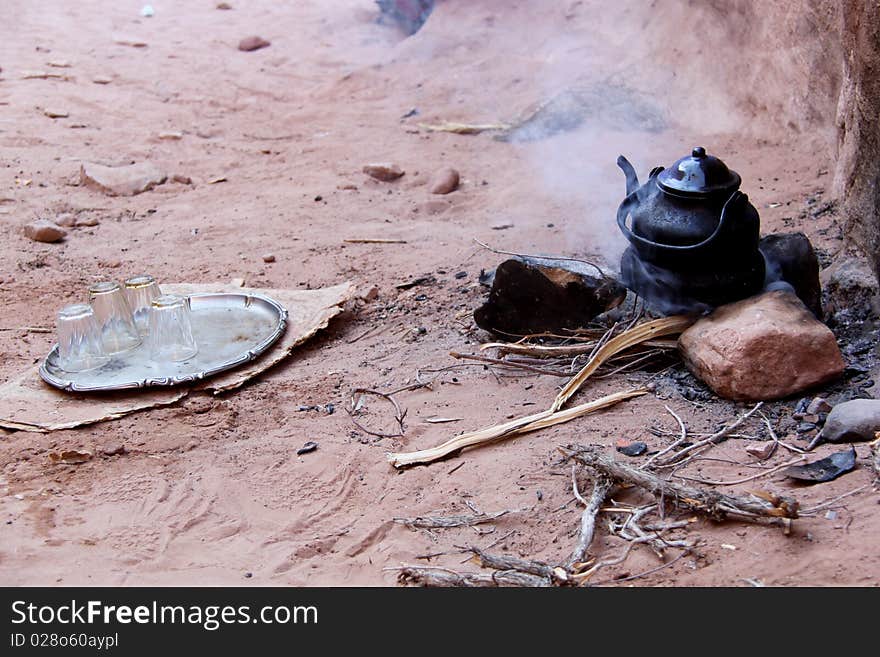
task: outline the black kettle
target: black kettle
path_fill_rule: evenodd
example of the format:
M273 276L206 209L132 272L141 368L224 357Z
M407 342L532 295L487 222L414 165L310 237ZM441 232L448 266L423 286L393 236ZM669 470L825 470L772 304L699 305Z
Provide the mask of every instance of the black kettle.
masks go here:
M621 259L622 282L646 299L670 310L706 309L757 293L762 288L765 272L765 261L758 248L760 236L759 213L740 190L741 178L718 158L707 154L703 147L695 147L691 154L678 160L670 168L657 167L652 170L646 183L640 186L634 167L621 155L616 162L626 176L626 196L618 208L617 221L620 229L631 245ZM631 215L631 226L626 225Z
M678 160L669 168L658 167L652 170L646 183L640 187L636 172L623 155L616 160L626 177L626 197L619 206L617 219L620 229L642 259L660 265L667 265L678 268L696 266L756 253L759 239L760 223L757 211L739 189L741 177L716 157L707 154L703 147L695 147L691 154ZM627 227L627 217L632 214L632 228Z

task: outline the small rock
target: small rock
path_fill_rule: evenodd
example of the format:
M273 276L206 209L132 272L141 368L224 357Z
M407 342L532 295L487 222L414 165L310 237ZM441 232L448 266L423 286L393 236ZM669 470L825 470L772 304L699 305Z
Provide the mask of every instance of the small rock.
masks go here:
M768 441L755 445L749 445L745 447L745 451L749 454L761 460L765 460L771 456L775 450L776 446L776 443L772 441Z
M80 178L83 185L103 192L111 196L132 196L149 190L156 186L165 182L167 178L166 174L149 162L145 162L117 167L110 167L93 163L82 163L80 171Z
M391 163L374 163L363 166L363 172L373 178L385 182L389 182L402 177L405 173L398 165Z
M302 447L297 450L297 455L303 455L315 451L318 447L318 442L310 441L305 443Z
M173 183L186 184L188 185L193 183L191 177L181 174L174 174L171 179Z
M158 138L162 140L179 140L183 138L183 133L179 131L163 131L158 133Z
M124 35L117 35L112 38L115 44L139 48L147 47L147 42L135 37Z
M458 271L454 276L455 279L463 279L467 277L467 272L465 271Z
M865 260L854 257L839 257L829 267L821 272L820 279L825 292L826 308L829 314L854 307L868 309L875 307L878 293L878 283L870 267Z
M60 118L68 118L70 113L65 110L59 109L53 109L47 108L43 110L44 115L48 117L53 119Z
M432 179L429 188L430 193L443 195L450 193L458 188L460 181L460 173L455 169L450 167L446 167L437 172Z
M112 83L112 78L108 76L98 75L100 76L95 76L92 80L94 84L104 85Z
M77 219L76 226L79 227L92 227L96 226L100 224L100 220L96 217L87 217L82 219Z
M154 8L150 5L146 5L141 8L140 16L149 18L154 16L155 12Z
M796 433L800 434L804 434L809 433L816 430L817 428L816 424L808 422L803 422L798 424L796 428Z
M376 300L379 296L379 290L378 286L373 285L363 297L364 301L369 302Z
M115 444L113 445L105 446L100 449L101 453L106 456L112 456L124 454L126 451L124 444Z
M500 223L492 224L491 229L494 230L505 230L514 227L514 224L507 222Z
M786 397L837 378L844 372L845 364L833 333L814 316L793 293L779 290L767 293L717 308L712 314L698 321L684 332L679 339L679 346L688 369L723 398L754 401Z
M644 454L648 448L646 443L639 441L628 442L619 440L616 447L617 451L627 456L634 457Z
M47 65L54 68L70 68L72 65L70 61L66 60L52 60L48 62L47 61Z
M258 35L247 37L241 40L238 45L238 49L241 51L248 52L253 51L267 47L272 44Z
M856 452L851 446L850 449L835 453L827 457L805 465L790 466L783 471L784 475L795 480L812 483L830 481L847 472L851 471L855 468Z
M832 409L831 405L825 398L819 397L815 397L806 408L805 413L809 415L817 415L829 413Z
M100 267L105 268L116 269L122 267L122 262L119 260L102 260L98 263Z
M216 5L216 9L219 10L232 10L233 8L229 3L225 2L221 2Z
M39 219L24 226L24 232L25 236L34 241L46 243L53 243L62 240L67 234L65 230L53 222L45 219Z
M70 228L76 226L77 222L77 218L75 214L71 213L62 213L57 215L54 223L59 226Z
M266 254L262 256L262 258L263 262L268 263L273 263L276 261L276 257L272 254Z
M766 236L760 240L759 249L765 259L767 267L764 286L781 281L789 284L796 294L817 318L822 318L821 293L818 258L808 238L802 233L779 233Z
M804 422L809 423L814 425L818 424L819 420L819 414L804 414L801 419Z
M847 442L870 441L875 439L875 433L880 430L880 400L872 399L854 399L835 406L828 415L825 424L819 437L820 441L834 443Z

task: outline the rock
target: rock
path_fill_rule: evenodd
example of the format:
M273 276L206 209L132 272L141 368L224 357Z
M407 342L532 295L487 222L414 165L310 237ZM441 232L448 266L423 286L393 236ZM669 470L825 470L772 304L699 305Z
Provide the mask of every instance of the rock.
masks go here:
M54 223L59 226L70 228L76 226L77 222L77 218L75 214L71 213L61 213L56 216Z
M219 10L232 10L233 8L229 3L225 2L221 2L216 5L216 9Z
M871 441L875 439L875 433L880 431L880 400L872 399L854 399L835 406L828 415L825 424L819 437L820 442L829 442L833 443Z
M121 45L137 48L143 48L148 46L147 42L139 38L127 35L115 35L113 38L114 43Z
M96 226L100 224L100 220L96 217L87 217L82 219L77 219L76 226L79 227L92 227Z
M100 450L103 455L108 456L112 456L124 454L126 451L124 444L115 444L103 446Z
M132 196L149 190L156 186L165 182L167 178L166 174L149 162L145 162L125 166L111 167L93 163L82 163L80 171L80 178L83 185L103 192L111 196Z
M391 163L372 163L363 166L363 172L373 178L385 182L390 182L403 176L405 173L398 165Z
M64 229L53 222L45 219L39 219L24 225L24 232L25 236L34 241L46 243L52 243L60 241L65 237L67 233Z
M585 264L573 261L558 261L523 258L505 260L496 270L488 300L473 313L475 321L482 329L508 335L523 335L583 328L596 316L620 304L626 296L626 289L611 277L597 278L596 272Z
M782 281L789 284L796 294L817 318L822 318L821 293L818 258L808 238L802 233L796 233L768 235L760 240L759 249L764 256L766 264L765 286Z
M817 415L829 413L833 408L829 402L823 397L815 397L807 406L805 412L808 415Z
M109 84L113 81L111 77L102 75L98 75L93 78L93 83L95 84L104 85Z
M837 378L844 372L845 364L834 336L828 328L814 317L794 294L784 291L773 291L718 308L710 315L698 321L680 336L679 346L688 369L720 396L731 399L753 401L786 397Z
M238 45L238 49L241 51L248 52L253 51L267 47L272 44L258 35L247 37L241 40Z
M745 447L745 452L761 460L764 460L772 456L776 448L776 443L773 441L767 441L756 445L749 445Z
M821 272L820 277L825 293L825 300L826 310L831 313L854 308L868 309L877 308L878 283L868 263L860 258L849 256L836 259L829 267Z
M641 441L636 441L630 442L623 440L617 442L616 449L617 451L627 456L634 457L639 456L647 452L648 447L647 444Z
M60 118L68 118L70 113L65 110L47 108L43 110L44 115L48 117L53 119Z
M161 140L179 140L183 138L183 133L179 131L164 131L158 133L158 138Z
M446 194L450 193L458 188L460 181L460 176L458 171L453 168L447 167L438 171L434 176L431 181L429 188L430 193L435 194Z
M276 261L276 257L272 254L266 254L262 256L262 258L263 262L268 263L273 263Z
M193 183L191 177L181 174L174 174L171 179L173 183L186 184L188 185Z

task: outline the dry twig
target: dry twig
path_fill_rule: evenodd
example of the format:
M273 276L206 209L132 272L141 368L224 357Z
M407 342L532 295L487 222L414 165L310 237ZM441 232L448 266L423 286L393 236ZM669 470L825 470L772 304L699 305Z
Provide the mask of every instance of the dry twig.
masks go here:
M559 450L566 456L620 483L634 485L668 501L680 502L697 511L713 518L719 519L729 514L752 518L758 517L769 518L797 518L799 505L796 499L789 497L768 495L764 497L731 495L665 480L653 474L622 463L594 448L575 445Z
M432 517L430 516L409 518L397 517L393 519L395 523L403 524L411 528L418 529L451 528L476 525L493 521L515 511L511 510L504 510L502 511L488 514L484 513L480 513L472 515L463 515L439 517Z
M581 524L577 543L566 565L569 570L583 562L594 537L596 517L606 497L613 486L613 482L605 476L596 476L592 493L588 502L583 498L578 490L575 465L572 465L572 487L575 496L585 507L581 517Z

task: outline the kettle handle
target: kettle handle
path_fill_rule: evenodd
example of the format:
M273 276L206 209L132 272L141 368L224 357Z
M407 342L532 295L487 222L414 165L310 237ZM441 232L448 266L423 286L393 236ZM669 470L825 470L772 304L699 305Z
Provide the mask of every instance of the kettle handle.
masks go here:
M628 240L632 243L663 250L669 250L677 252L685 252L706 247L716 239L722 231L727 218L728 210L742 199L748 198L739 190L733 192L723 206L719 222L712 234L701 242L691 245L670 245L657 243L635 234L626 226L626 221L632 207L637 203L636 192L627 195L618 208L617 217L618 226Z

